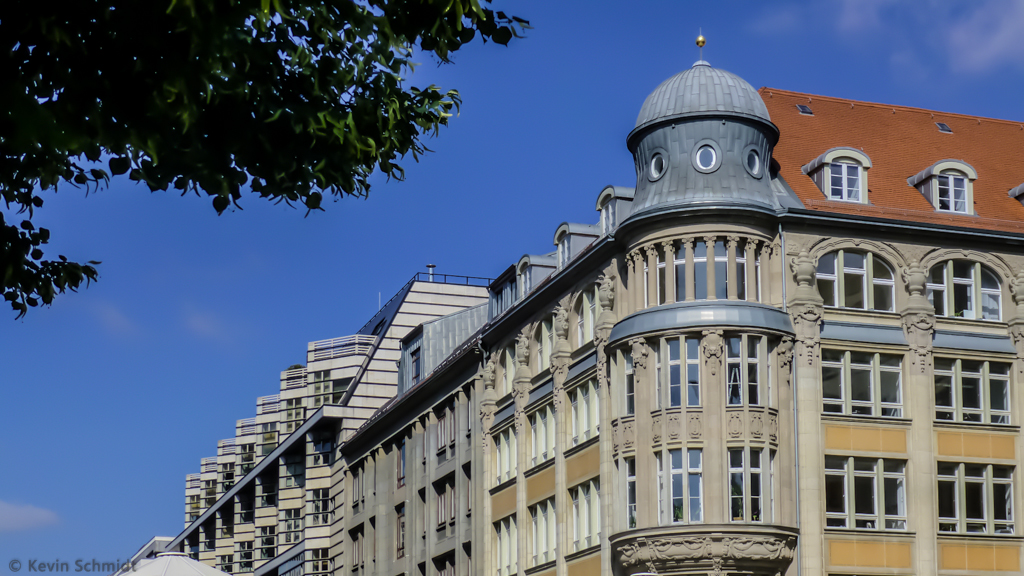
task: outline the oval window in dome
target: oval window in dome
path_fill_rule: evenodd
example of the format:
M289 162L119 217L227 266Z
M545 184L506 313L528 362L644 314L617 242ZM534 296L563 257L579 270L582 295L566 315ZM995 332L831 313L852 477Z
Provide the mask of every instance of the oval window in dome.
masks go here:
M697 151L695 158L698 168L705 170L710 170L716 165L716 152L714 148L709 145L702 145Z
M746 164L747 170L754 176L760 176L760 168L761 161L758 152L755 150L751 150L747 152Z
M652 158L650 165L650 179L653 181L658 179L665 173L665 163L664 156L657 152Z

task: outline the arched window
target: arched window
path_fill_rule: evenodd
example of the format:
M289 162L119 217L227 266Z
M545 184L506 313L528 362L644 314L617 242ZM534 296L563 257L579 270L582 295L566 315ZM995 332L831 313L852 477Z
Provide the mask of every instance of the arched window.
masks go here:
M930 272L927 285L927 297L935 308L935 315L960 318L992 320L1001 320L1001 286L998 276L987 267L979 263L967 260L948 260L935 265Z
M882 311L894 311L894 277L892 269L886 261L873 253L848 250L840 250L825 255L819 258L816 275L818 289L826 306Z

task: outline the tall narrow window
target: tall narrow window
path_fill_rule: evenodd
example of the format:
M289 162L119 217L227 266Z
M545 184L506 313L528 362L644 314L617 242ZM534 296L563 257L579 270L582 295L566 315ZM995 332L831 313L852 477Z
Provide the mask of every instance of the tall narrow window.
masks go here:
M599 403L596 380L590 380L575 387L568 393L571 411L571 420L572 440L573 446L597 435L599 422Z
M745 335L726 338L727 382L727 405L739 405L758 406L762 404L761 383L766 382L767 370L765 360L767 356L766 340L763 336Z
M396 451L396 458L397 462L396 469L397 486L402 488L405 484L406 474L406 444L404 438L399 444Z
M938 188L938 199L937 210L965 214L969 213L967 202L967 180L965 176L945 175L941 175L936 177Z
M760 448L749 447L745 448L730 448L728 452L730 504L731 519L735 522L765 522L762 509L765 484L762 472L764 450Z
M531 507L530 511L532 522L532 547L533 551L532 566L538 566L554 559L556 546L556 519L554 498L550 498Z
M728 295L728 253L725 241L720 240L715 242L714 250L715 288L715 295L716 299L727 299Z
M738 300L746 300L746 254L744 245L740 244L736 247L735 264L735 272L737 295Z
M667 451L670 468L669 500L671 508L666 512L670 523L698 523L703 521L702 449L675 449Z
M707 262L708 256L706 243L698 240L694 245L694 296L696 300L706 300L708 297L708 285Z
M687 406L696 407L701 406L700 381L700 371L699 340L696 338L686 338L684 342L686 353Z
M517 557L518 553L516 521L514 516L509 516L494 524L496 536L497 544L495 552L495 556L497 567L497 576L512 576L517 573Z
M415 385L420 381L421 373L420 348L417 348L411 351L410 356L411 373L410 382L411 385Z
M837 528L851 528L875 530L906 530L905 462L897 460L835 456L825 456L825 482L826 526Z
M600 514L600 482L596 478L578 485L569 490L572 503L573 525L573 547L574 551L582 550L599 544L601 527Z
M546 461L554 456L554 415L551 405L546 405L530 415L532 459L533 466Z
M624 380L625 402L625 414L630 415L635 414L635 382L633 358L631 353L624 353Z
M676 302L682 302L686 300L686 288L687 284L686 273L686 242L677 244L676 249L674 263L675 276Z
M405 556L405 532L406 528L405 515L405 508L404 504L396 507L396 522L395 526L396 532L395 538L396 542L396 557L401 558Z
M626 475L626 497L627 527L631 529L635 528L637 524L636 520L637 506L636 479L636 465L634 457L625 459Z
M664 304L667 298L666 293L666 254L659 251L657 270L657 302L660 304Z

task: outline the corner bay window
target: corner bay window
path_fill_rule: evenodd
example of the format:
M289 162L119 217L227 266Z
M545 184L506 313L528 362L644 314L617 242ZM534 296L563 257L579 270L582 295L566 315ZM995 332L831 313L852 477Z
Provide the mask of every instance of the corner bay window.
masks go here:
M835 456L825 456L825 498L827 527L884 530L906 530L905 462L897 460Z
M997 465L938 462L937 467L939 532L997 534L1013 534L1013 467Z
M934 364L936 420L999 424L1010 424L1009 372L1011 366L1006 363L944 358L935 358Z
M902 417L901 356L866 352L857 352L822 349L822 395L824 412L857 415L874 415L890 417Z
M998 276L987 267L979 263L966 260L950 260L936 265L930 271L927 284L927 297L934 307L936 316L999 321L1001 317L1001 286Z
M840 250L826 255L819 258L816 272L817 286L825 306L882 311L894 311L894 276L891 267L881 258L871 253L848 250Z

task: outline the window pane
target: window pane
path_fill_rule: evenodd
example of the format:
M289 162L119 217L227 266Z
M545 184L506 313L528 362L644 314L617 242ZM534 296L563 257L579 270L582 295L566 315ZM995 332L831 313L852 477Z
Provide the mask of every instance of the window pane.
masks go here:
M746 294L745 290L746 284L746 270L745 263L737 260L736 265L736 280L737 298L741 300L746 299ZM742 252L738 252L738 256L742 257Z
M984 519L984 483L969 482L965 484L965 516L969 519Z
M820 258L817 265L817 272L819 275L824 274L828 274L830 275L835 274L835 254L829 254Z
M871 391L871 374L870 370L854 369L851 369L851 399L854 401L865 401L870 402L872 398Z
M716 257L715 268L715 284L716 286L715 295L717 299L726 299L728 292L728 261L718 261Z
M905 503L904 480L901 478L884 478L885 488L885 514L888 516L901 516L905 515Z
M993 483L994 507L993 516L995 520L1007 521L1012 519L1012 484Z
M873 256L872 259L872 269L874 280L885 279L890 280L893 278L890 270L881 259Z
M818 290L823 299L823 306L836 306L834 290L835 285L835 281L831 279L825 279L819 278L817 281Z
M964 408L975 409L981 409L981 394L982 392L980 379L964 377L962 380L962 400Z
M936 289L928 288L927 291L927 297L930 303L933 305L936 315L941 316L945 316L945 291Z
M881 371L880 376L881 384L880 389L881 396L880 400L884 403L901 403L900 392L900 376L898 372Z
M953 276L957 279L972 279L973 275L974 263L966 260L957 260L953 262Z
M956 493L955 482L951 481L940 480L938 483L938 494L939 516L946 518L953 518L957 517L956 506Z
M855 511L858 514L875 514L875 477L856 476L854 479L855 501L856 508Z
M852 269L865 270L865 258L864 254L856 252L850 252L848 251L843 253L843 265L844 269Z
M844 273L844 295L845 299L844 304L845 307L862 309L865 307L864 286L865 276L861 274Z
M845 479L843 476L831 475L825 475L825 494L826 512L835 513L845 513L846 509L845 504Z
M1009 411L1008 382L1004 380L990 379L990 404L991 410L998 411Z
M953 289L954 307L953 311L955 317L965 317L969 318L973 317L973 301L972 296L973 288L971 285L959 284L954 284Z
M999 301L1000 299L998 294L984 292L981 294L982 314L982 318L989 320L999 320L1000 318L999 307L1000 309Z
M873 296L874 300L873 305L873 309L883 311L893 311L893 286L876 284L873 288Z
M680 263L675 266L676 281L676 301L679 302L685 301L686 297L686 278L685 263Z
M699 300L703 300L707 299L708 290L707 267L706 261L696 261L694 265L694 289L695 299ZM698 246L703 246L703 243L698 243Z

